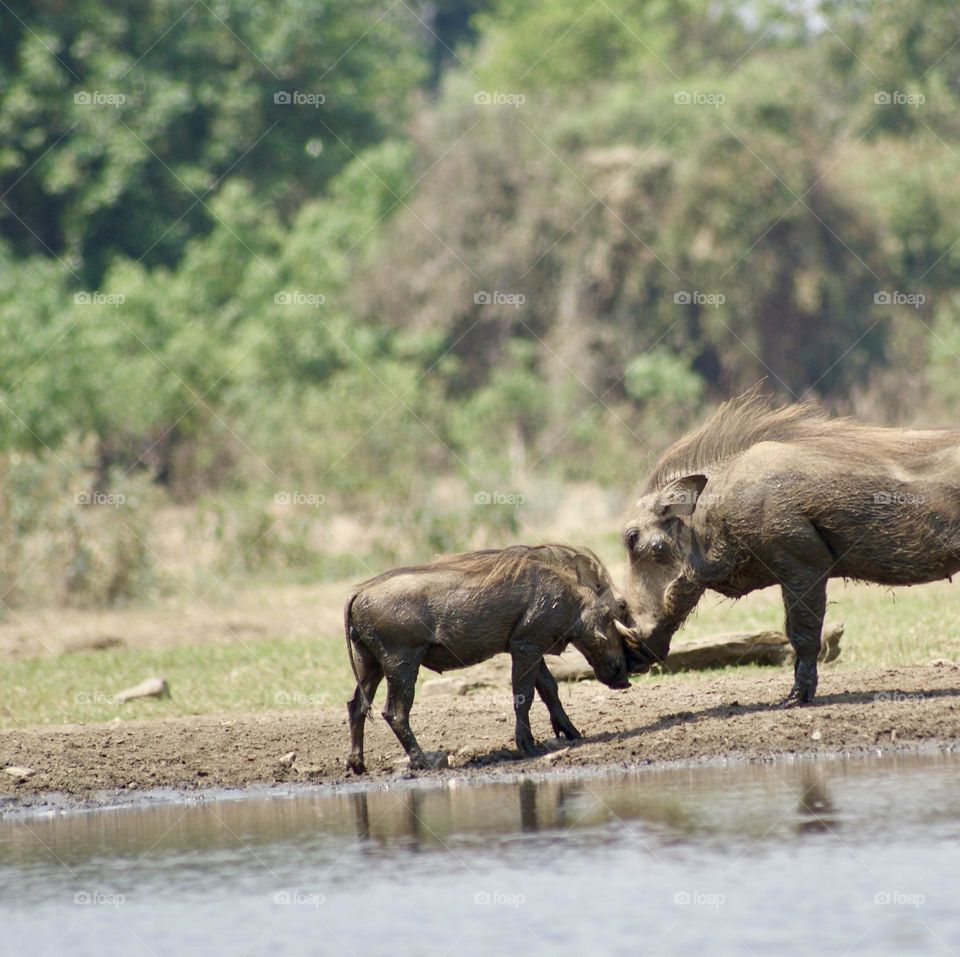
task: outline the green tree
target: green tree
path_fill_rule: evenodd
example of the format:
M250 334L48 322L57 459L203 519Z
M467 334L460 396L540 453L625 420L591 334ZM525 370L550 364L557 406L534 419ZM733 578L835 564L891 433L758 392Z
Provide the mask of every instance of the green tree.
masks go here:
M289 215L362 148L401 126L409 93L425 70L416 19L403 7L387 13L373 0L344 4L306 4L292 0L269 5L255 0L185 6L175 0L155 2L83 0L64 4L50 0L14 0L1 13L0 56L0 228L20 255L35 253L60 256L88 284L97 285L116 255L144 261L148 266L176 264L188 239L211 228L210 196L226 176L248 182L261 200Z

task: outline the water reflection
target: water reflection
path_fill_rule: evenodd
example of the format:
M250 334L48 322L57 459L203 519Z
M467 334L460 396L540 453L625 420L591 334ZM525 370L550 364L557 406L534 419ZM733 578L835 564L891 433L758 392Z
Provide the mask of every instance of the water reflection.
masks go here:
M615 828L632 823L663 843L738 840L748 843L838 830L844 812L861 810L877 775L901 775L907 768L937 767L937 759L890 759L879 768L865 761L776 769L751 767L660 771L524 780L476 785L458 779L439 787L409 786L405 781L367 790L307 792L296 795L137 808L0 822L0 868L58 859L68 866L103 853L135 859L145 853L195 856L211 851L271 844L291 848L355 845L371 849L399 846L414 851L441 850L454 843L483 847L513 836L563 832L616 834ZM946 805L914 809L920 814L960 814L960 797L951 797ZM836 797L837 784L856 799Z
M350 802L356 821L356 831L358 839L365 841L369 839L370 835L370 820L368 802L368 796L366 791L361 791L351 795Z
M537 812L537 787L531 779L525 779L519 785L518 792L520 811L520 820L521 830L525 832L535 832L540 830Z
M802 834L807 833L832 832L837 826L837 817L832 799L822 772L810 769L805 772L801 780L801 793L797 810L800 818L796 825L797 832Z
M2 952L125 955L141 940L155 953L181 953L182 928L208 947L197 953L302 954L314 943L325 951L381 952L388 945L394 957L420 957L426 941L460 957L522 949L528 957L602 949L633 954L642 940L664 942L656 952L729 954L788 952L891 954L928 952L938 940L960 940L960 870L948 852L960 826L960 789L955 788L957 761L947 756L835 762L535 777L481 784L454 778L437 787L394 781L365 789L315 790L283 795L0 821L0 915L3 921ZM798 885L804 888L804 909L787 909L777 921L757 920L758 902L789 899Z

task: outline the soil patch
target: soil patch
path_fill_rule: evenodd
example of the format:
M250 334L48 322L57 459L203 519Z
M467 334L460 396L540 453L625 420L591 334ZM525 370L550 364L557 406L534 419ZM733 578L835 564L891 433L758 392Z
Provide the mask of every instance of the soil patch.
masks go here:
M411 722L424 749L447 749L453 768L429 775L480 775L599 765L624 767L726 756L758 760L799 753L861 753L891 748L952 746L960 740L960 666L948 665L826 673L822 676L817 700L808 707L783 709L777 706L790 685L785 671L646 681L618 693L593 681L561 686L561 695L571 719L587 737L571 746L551 738L546 710L538 702L533 711L535 735L552 749L547 756L521 761L513 747L513 717L506 689L485 689L459 696L424 697L415 704ZM0 733L0 766L32 770L28 776L0 773L0 792L9 808L42 804L52 791L73 796L78 803L101 803L120 790L230 788L277 782L334 783L355 779L343 770L348 738L344 708L30 728ZM403 752L380 715L368 723L366 753L370 779L397 776Z

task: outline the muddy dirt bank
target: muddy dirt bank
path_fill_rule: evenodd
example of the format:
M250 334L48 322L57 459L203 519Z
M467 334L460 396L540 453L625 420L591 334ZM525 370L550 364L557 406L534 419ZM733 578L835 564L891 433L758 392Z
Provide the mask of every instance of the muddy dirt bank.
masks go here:
M535 734L555 750L543 758L520 761L512 746L513 719L509 694L500 689L453 697L424 698L415 704L411 722L424 748L449 750L453 768L430 775L478 775L602 765L623 767L725 756L761 760L792 753L862 753L879 749L960 745L960 666L946 665L823 674L817 702L804 708L781 710L777 705L790 684L784 671L645 682L618 693L591 681L562 687L561 695L572 720L587 737L571 746L551 739L546 710L538 704L533 711ZM196 789L273 783L333 783L354 779L344 772L347 732L344 709L199 717L165 720L35 728L0 733L0 767L17 766L34 770L24 781L0 772L0 792L7 807L41 804L48 792L61 792L82 803L97 803L120 789L130 793L157 788ZM403 752L380 716L367 725L367 763L371 780L395 776Z

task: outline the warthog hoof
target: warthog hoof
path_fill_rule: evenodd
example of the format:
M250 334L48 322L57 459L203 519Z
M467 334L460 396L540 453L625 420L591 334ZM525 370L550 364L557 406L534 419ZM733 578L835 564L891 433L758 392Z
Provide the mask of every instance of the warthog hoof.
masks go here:
M540 757L547 753L549 749L536 743L532 737L528 740L517 741L517 746L522 758L531 758Z
M571 741L583 738L582 733L571 724L554 728L554 733L556 738L564 738Z
M813 700L815 693L815 688L804 687L795 685L785 699L778 705L782 709L794 708L808 704Z
M353 756L352 755L347 759L346 766L346 771L359 775L366 773L365 763L362 758Z

